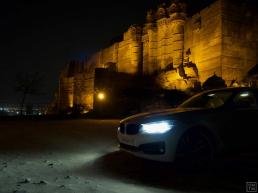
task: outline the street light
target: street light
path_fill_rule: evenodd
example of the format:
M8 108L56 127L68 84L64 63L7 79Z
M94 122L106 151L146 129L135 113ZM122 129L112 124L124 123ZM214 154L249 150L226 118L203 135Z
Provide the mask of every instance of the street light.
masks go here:
M100 92L97 94L97 98L101 101L105 100L106 96L104 92Z

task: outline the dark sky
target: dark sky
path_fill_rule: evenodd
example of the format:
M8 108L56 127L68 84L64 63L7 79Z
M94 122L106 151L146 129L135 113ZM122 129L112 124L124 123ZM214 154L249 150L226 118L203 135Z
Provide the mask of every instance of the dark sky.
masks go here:
M145 19L146 12L149 8L153 8L165 1L159 0L124 0L102 1L96 0L91 2L87 0L80 1L76 0L64 1L34 1L10 0L1 2L0 9L0 60L0 102L17 103L19 98L18 94L13 91L15 77L17 73L34 72L39 72L45 77L43 91L47 94L29 100L39 103L45 103L50 101L57 86L60 71L70 59L82 58L98 50L106 45L113 37L118 35L125 31L131 24L138 23L142 23ZM214 0L191 0L191 6L194 10L201 6L202 7Z

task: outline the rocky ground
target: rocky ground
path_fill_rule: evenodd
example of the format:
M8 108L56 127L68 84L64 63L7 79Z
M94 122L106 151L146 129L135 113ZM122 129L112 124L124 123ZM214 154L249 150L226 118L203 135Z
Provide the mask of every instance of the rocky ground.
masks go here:
M248 155L242 158L231 156L230 158L218 160L214 166L205 171L185 171L176 169L173 165L142 160L118 151L116 137L116 129L118 125L118 120L51 120L29 121L23 120L17 121L0 121L0 193L95 193L145 193L158 192L156 193L171 192L245 192L245 183L248 181L257 181L258 167L257 157L253 155Z

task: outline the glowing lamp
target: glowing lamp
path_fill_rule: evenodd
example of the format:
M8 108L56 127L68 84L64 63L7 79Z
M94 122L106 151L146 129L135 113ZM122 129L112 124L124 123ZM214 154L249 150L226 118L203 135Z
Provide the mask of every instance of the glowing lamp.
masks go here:
M141 129L142 133L151 134L162 134L167 132L172 129L173 125L172 122L168 121L156 121L158 122L153 122L142 124L141 123L142 128Z
M105 94L106 93L100 92L97 94L97 98L102 101L103 99L104 101L106 97Z

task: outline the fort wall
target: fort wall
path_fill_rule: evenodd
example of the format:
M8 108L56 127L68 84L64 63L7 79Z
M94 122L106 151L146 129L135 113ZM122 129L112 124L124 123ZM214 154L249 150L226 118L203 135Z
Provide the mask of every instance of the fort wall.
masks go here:
M185 4L180 1L172 1L171 6L160 5L156 11L150 11L147 13L146 22L143 26L132 25L123 35L123 41L116 42L94 54L86 61L82 64L77 65L79 70L74 70L71 74L68 66L61 75L59 90L60 90L59 101L61 107L70 107L81 104L89 109L93 107L94 93L94 75L96 68L106 68L113 71L131 74L157 74L157 81L164 89L186 89L194 86L196 82L202 83L208 78L215 74L223 78L229 86L232 81L242 81L245 77L247 73L258 61L257 55L258 51L258 30L257 25L258 21L256 11L241 2L236 2L232 0L217 0L217 1L190 17L186 17Z

